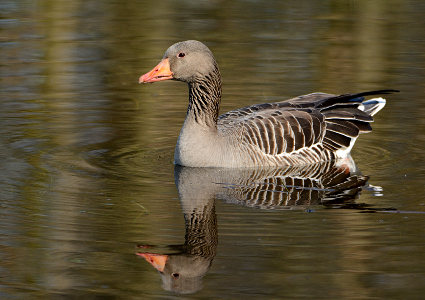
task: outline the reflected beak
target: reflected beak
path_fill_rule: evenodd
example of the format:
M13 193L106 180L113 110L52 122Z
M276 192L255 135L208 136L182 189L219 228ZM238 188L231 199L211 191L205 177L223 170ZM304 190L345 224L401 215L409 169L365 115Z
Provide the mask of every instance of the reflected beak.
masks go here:
M173 73L171 72L168 58L165 58L156 66L149 72L143 75L139 78L139 83L151 83L159 81L168 80L173 78Z
M148 253L136 253L137 255L142 257L160 272L163 273L168 256L169 255L164 255Z

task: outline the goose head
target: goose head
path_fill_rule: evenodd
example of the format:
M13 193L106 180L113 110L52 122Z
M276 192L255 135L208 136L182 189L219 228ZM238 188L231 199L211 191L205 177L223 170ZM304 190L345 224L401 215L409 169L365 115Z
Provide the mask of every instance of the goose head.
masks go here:
M161 62L150 71L139 78L139 83L150 83L172 79L189 83L195 82L203 78L217 69L217 65L213 55L207 46L200 42L195 40L189 40L187 41L179 42L169 47L166 51Z

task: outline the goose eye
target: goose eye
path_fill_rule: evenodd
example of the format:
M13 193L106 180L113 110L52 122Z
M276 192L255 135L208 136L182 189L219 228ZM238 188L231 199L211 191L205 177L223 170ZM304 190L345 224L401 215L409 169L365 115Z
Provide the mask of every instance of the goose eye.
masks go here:
M178 57L181 57L179 58L185 57L185 53L180 53L179 52Z

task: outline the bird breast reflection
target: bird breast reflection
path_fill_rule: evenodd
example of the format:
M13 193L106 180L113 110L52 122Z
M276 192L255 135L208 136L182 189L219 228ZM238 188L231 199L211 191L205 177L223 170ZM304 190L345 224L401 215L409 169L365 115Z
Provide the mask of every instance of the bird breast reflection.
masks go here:
M177 247L179 253L165 254L159 254L144 252L136 253L158 270L161 276L164 289L181 294L194 293L202 288L202 279L209 269L215 256L218 242L217 221L215 210L215 200L219 199L231 203L263 209L307 209L318 205L341 208L353 206L360 191L367 186L368 177L361 175L357 170L354 161L350 158L338 163L329 162L296 167L240 169L175 167L175 181L178 191L185 220L185 243Z

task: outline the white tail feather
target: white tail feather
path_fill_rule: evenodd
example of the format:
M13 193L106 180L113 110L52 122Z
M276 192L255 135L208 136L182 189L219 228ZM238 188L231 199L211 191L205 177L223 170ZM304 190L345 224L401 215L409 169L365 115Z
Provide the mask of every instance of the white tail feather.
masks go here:
M359 109L367 113L372 116L376 114L378 112L386 105L386 101L384 98L380 97L378 98L374 98L363 102L358 108Z

